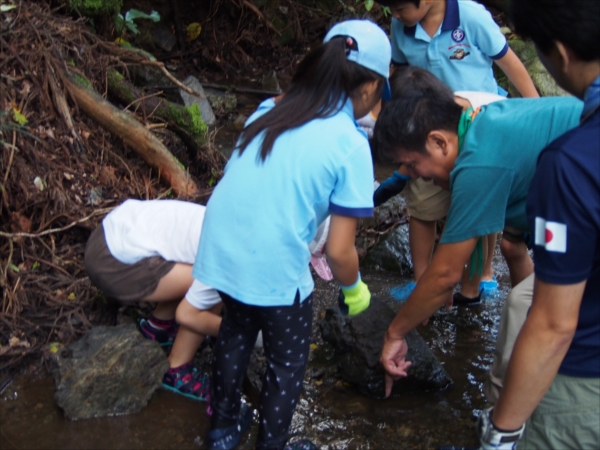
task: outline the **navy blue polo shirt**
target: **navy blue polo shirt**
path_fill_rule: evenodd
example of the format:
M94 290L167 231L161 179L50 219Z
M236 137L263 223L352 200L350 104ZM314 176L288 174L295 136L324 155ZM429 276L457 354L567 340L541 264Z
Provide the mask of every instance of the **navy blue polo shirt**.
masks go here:
M392 19L391 28L392 60L394 64L409 64L427 69L439 78L455 92L461 90L498 93L498 87L492 71L492 61L503 57L509 51L506 39L488 11L480 4L470 1L447 0L444 20L432 39L419 23L413 27L406 27L396 19Z
M573 340L558 372L568 376L600 378L600 110L589 113L590 108L586 108L584 114L591 114L577 127L555 140L540 154L536 172L532 181L527 202L527 209L530 229L534 230L534 256L536 277L547 283L563 285L574 284L587 280L580 309L577 329ZM600 85L600 77L596 82Z

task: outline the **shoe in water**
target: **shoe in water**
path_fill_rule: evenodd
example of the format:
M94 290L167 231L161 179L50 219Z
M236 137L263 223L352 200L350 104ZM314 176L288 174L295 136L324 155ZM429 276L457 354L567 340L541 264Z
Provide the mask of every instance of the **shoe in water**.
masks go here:
M210 430L207 437L209 450L233 450L239 443L243 434L248 428L252 421L253 411L248 403L242 403L240 409L237 423L229 427L225 428Z
M145 338L151 340L158 342L162 347L172 346L178 331L179 326L176 324L172 326L167 329L163 329L157 328L151 325L147 319L141 319L138 325L139 330Z
M483 290L485 295L493 295L494 293L498 288L498 284L496 276L494 275L493 279L489 280L481 280L479 286L479 291Z
M472 298L464 296L462 293L458 292L453 294L453 306L465 306L467 307L474 306L481 304L481 297L483 293L483 290L481 290L478 296Z
M303 440L296 441L292 443L287 444L284 448L284 450L318 450L318 447L310 441L305 439L301 439Z
M395 300L402 301L406 300L410 296L416 285L416 283L412 282L407 282L407 283L394 287L390 291L391 295L393 296Z
M202 401L208 401L210 390L210 378L208 374L202 374L190 363L175 369L169 369L163 377L163 381L162 386L166 389L192 399Z

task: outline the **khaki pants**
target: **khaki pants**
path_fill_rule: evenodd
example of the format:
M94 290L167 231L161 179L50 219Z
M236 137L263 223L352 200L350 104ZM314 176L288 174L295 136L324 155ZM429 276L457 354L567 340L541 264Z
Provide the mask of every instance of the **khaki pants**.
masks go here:
M600 378L578 378L557 374L551 386L527 422L524 435L517 445L518 450L538 450L555 449L559 450L576 449L600 449Z
M420 178L409 180L402 193L407 202L407 211L410 216L423 221L435 221L443 219L447 215L450 205L451 195L449 191L446 191L433 184L433 180L427 181Z
M503 380L506 374L511 355L518 335L524 323L533 298L534 274L531 274L520 283L514 287L505 302L501 316L493 363L492 367L484 384L484 393L489 403L496 403L503 385Z

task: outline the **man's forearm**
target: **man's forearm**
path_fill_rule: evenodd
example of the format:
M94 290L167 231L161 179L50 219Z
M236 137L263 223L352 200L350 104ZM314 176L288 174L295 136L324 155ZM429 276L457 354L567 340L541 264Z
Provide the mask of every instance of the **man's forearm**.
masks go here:
M473 238L466 241L449 244L439 244L432 261L418 281L417 285L408 300L397 315L388 329L388 338L395 339L403 337L436 312L445 303L456 284L460 281L464 267L474 248L478 238Z
M430 270L431 264L420 279L412 293L405 304L393 320L388 329L388 336L395 339L403 337L425 320L432 316L445 302L456 283L455 281L438 275L435 270Z

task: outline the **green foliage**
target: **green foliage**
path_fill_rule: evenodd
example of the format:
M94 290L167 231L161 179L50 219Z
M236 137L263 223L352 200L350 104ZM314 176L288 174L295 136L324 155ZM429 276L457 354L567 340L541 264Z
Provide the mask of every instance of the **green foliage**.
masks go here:
M191 129L197 136L204 136L208 128L206 124L202 119L201 112L198 104L195 103L189 106L183 108L188 111L190 117L190 121Z
M135 22L134 21L138 19L147 19L156 22L160 21L160 16L158 12L152 11L149 15L143 12L136 9L132 9L126 12L125 16L119 13L115 19L115 30L120 36L126 28L134 34L139 34L139 31Z
M28 122L27 118L18 110L14 109L4 111L0 111L0 145L10 147L13 145L3 140L4 133L12 132L14 131L28 136L34 139L38 140L38 138L27 131L26 125ZM12 115L12 123L8 118Z
M367 12L370 12L376 2L373 0L356 0L356 3L360 3L362 2L364 7ZM380 8L383 14L386 18L391 14L389 7L385 6L380 6Z
M370 11L375 3L374 0L365 0L364 2L364 6L367 11ZM357 4L358 3L362 0L356 0Z
M77 10L83 15L92 17L106 15L111 16L118 13L121 9L123 4L123 0L66 0L67 4L69 5L70 9Z

